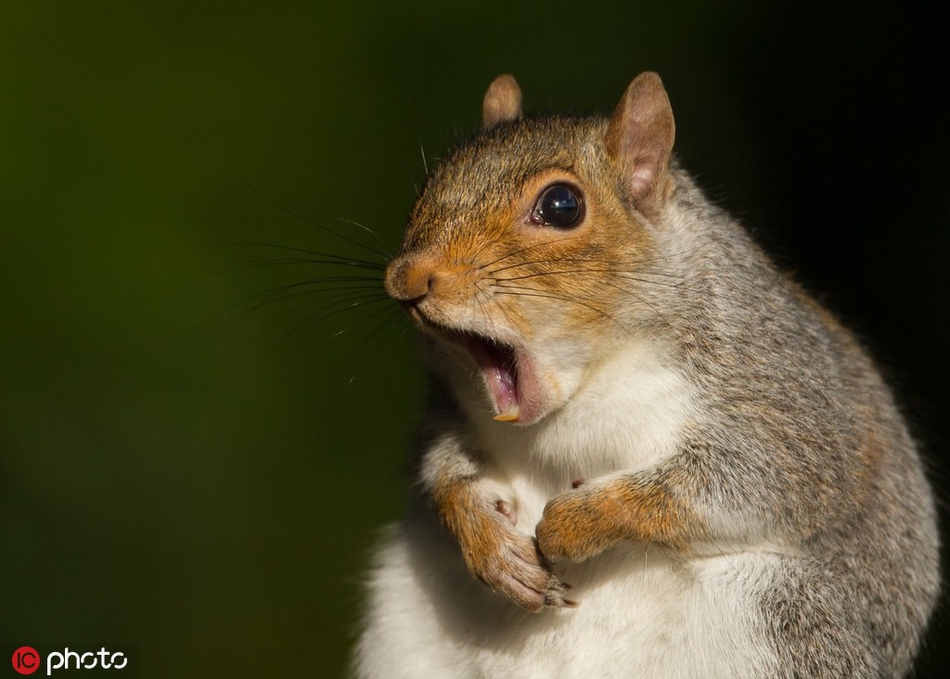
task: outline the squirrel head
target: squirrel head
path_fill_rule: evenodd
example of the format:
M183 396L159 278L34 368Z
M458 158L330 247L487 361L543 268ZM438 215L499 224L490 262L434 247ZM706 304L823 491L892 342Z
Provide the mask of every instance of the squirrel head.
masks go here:
M582 381L586 369L636 326L650 323L655 311L638 289L650 283L648 273L656 261L655 231L662 227L673 184L669 172L674 135L673 111L658 75L645 72L632 81L611 118L522 118L520 89L512 76L502 75L490 85L483 102L483 131L448 154L431 174L410 215L402 248L386 270L386 291L403 305L433 343L438 363L499 420L532 424L563 405Z

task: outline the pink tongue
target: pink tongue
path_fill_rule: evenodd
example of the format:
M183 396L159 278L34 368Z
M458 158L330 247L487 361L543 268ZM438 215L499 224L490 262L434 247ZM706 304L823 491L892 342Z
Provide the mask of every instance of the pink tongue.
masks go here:
M505 421L517 421L520 416L520 409L518 399L517 378L512 366L513 358L504 351L495 346L485 344L481 342L473 342L469 347L473 357L481 370L488 384L495 407L496 413L495 419Z
M514 415L517 420L517 390L515 377L511 371L502 366L496 366L482 368L490 385L496 408L500 417Z

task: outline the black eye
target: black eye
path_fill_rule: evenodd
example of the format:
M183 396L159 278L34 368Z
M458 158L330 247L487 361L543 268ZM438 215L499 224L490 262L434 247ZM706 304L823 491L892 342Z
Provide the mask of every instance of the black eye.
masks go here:
M558 183L547 187L540 194L530 216L531 221L539 225L551 226L559 228L570 228L579 224L584 216L584 205L579 189L568 184Z

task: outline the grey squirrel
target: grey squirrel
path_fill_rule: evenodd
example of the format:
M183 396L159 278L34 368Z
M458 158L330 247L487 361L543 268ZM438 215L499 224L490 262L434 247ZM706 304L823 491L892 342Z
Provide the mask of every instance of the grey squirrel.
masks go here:
M431 173L408 221L402 249L387 267L385 287L417 323L435 379L418 456L417 493L406 519L389 529L375 556L353 668L358 677L898 677L909 671L939 591L939 555L934 503L918 454L889 390L863 348L840 323L776 268L737 223L708 201L672 155L675 120L660 77L646 72L632 81L611 118L522 118L520 89L511 75L496 78L483 99L483 131L451 151Z

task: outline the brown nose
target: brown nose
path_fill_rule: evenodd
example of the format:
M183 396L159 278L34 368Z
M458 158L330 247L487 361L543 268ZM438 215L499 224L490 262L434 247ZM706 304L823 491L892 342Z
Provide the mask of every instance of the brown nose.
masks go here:
M402 255L391 261L387 268L385 278L385 288L388 294L395 300L406 303L420 301L428 294L435 277L434 267L422 258L409 255Z

